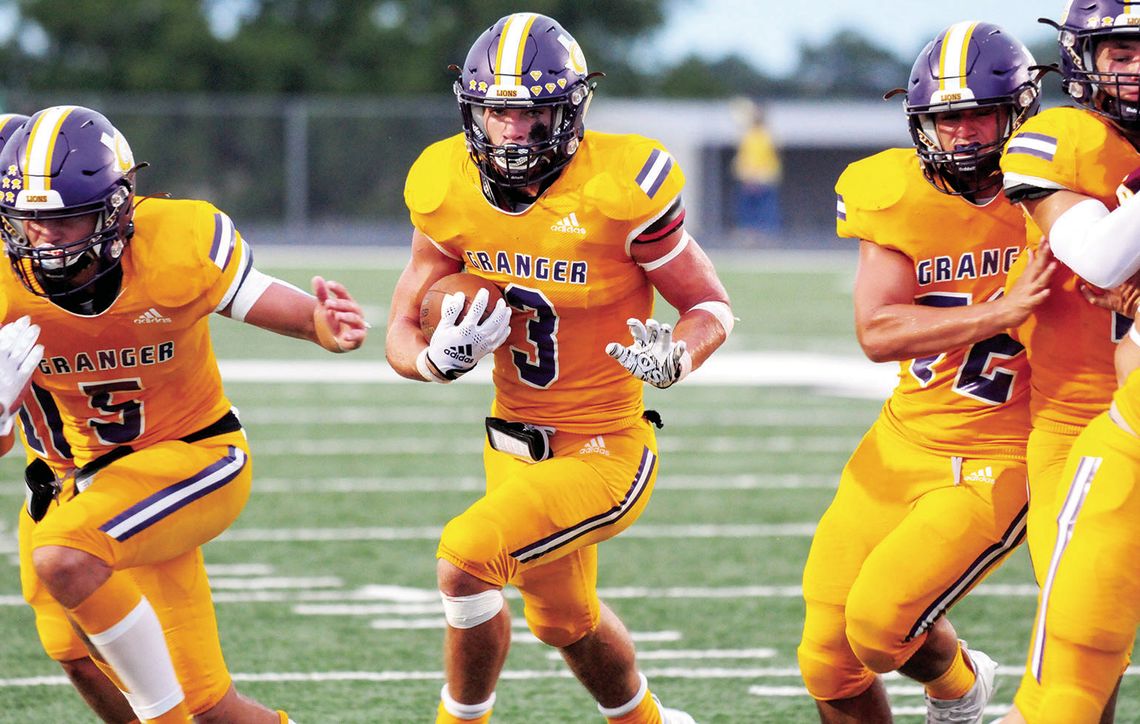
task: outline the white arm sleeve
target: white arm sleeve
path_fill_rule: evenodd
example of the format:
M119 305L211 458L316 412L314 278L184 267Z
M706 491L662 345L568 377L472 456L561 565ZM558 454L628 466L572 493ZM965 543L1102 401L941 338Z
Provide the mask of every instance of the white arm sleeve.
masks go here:
M1106 289L1119 285L1140 270L1140 196L1132 196L1110 213L1100 200L1089 199L1076 204L1058 217L1048 232L1048 239L1054 256L1091 284Z

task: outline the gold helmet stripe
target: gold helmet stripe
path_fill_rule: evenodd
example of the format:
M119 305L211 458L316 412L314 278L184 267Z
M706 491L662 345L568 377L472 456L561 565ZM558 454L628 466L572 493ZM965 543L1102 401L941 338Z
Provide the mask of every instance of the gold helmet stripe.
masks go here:
M962 90L965 86L965 79L968 68L967 64L971 37L978 23L973 21L963 21L950 26L943 37L942 49L939 64L940 90L945 91Z
M495 84L502 86L516 86L521 84L522 66L530 30L537 17L536 13L516 13L509 16L504 24L497 53Z
M72 106L55 106L43 111L29 132L24 159L24 189L30 191L45 191L50 190L52 161L60 130L64 121L76 107Z

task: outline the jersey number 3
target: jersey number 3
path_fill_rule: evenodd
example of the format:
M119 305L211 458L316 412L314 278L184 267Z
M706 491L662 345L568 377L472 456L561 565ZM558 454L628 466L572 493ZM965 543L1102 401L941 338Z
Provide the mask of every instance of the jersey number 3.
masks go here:
M522 349L512 345L510 352L520 380L531 387L542 389L547 388L557 380L559 375L557 334L559 325L559 320L553 305L541 291L511 284L506 289L504 295L509 305L517 310L531 311L531 318L526 322L527 340L531 349Z

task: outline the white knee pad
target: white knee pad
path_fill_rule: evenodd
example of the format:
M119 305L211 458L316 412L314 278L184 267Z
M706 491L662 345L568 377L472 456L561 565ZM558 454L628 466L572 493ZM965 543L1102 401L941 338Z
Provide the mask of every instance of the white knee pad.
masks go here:
M497 589L493 589L476 594L467 596L449 596L441 592L445 618L450 626L460 629L469 629L484 623L495 617L503 608L505 601L501 591Z

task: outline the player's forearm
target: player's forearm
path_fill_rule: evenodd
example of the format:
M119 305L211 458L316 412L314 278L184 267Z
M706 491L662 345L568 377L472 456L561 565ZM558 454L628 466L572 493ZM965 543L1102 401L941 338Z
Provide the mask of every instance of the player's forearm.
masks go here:
M881 307L866 321L857 325L858 340L866 356L874 362L898 361L942 353L983 340L1008 330L1011 325L1001 299L989 303L945 309L911 304L898 304Z
M732 309L725 303L710 303L712 311L702 308L693 308L681 315L674 327L674 341L684 341L692 362L692 369L696 369L717 349L727 340L733 326Z
M319 344L314 326L313 313L317 303L315 297L290 284L253 270L250 276L257 274L257 284L251 283L244 284L229 307L224 313L235 319L281 335L309 341Z
M417 357L426 346L417 320L395 315L389 319L388 331L385 346L386 358L393 370L402 377L418 381L426 380L417 368Z

